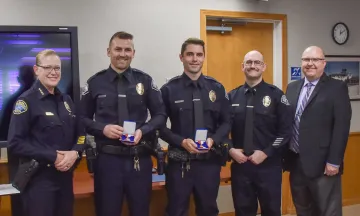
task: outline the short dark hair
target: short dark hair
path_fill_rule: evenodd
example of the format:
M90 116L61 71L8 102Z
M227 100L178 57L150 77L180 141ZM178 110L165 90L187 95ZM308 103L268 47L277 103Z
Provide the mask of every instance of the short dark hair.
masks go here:
M109 42L109 46L110 46L112 41L113 41L114 38L124 39L133 40L133 35L129 33L124 31L119 31L121 32L116 32L111 38Z
M182 44L181 51L181 55L183 55L186 49L189 44L200 45L203 47L203 51L205 55L205 42L203 40L196 38L189 38Z

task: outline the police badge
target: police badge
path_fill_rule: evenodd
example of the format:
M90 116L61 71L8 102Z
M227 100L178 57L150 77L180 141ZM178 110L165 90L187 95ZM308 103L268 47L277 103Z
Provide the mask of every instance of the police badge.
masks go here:
M213 103L216 99L216 95L215 91L211 90L209 93L209 98Z
M270 106L271 102L271 98L269 96L265 96L263 99L263 101L262 101L264 106L266 107Z
M143 95L144 91L144 85L142 83L138 83L136 86L136 90L139 95Z

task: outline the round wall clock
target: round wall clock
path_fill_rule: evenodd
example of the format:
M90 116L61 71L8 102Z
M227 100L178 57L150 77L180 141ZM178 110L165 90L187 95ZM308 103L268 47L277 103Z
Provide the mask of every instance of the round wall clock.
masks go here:
M342 22L339 22L335 24L332 31L332 35L333 39L337 44L342 45L346 43L348 41L349 37L349 29L346 24Z

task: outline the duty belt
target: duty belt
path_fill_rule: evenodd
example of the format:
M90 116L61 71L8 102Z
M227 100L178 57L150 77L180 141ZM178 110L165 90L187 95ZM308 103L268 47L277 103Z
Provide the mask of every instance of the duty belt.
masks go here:
M177 162L181 162L182 175L182 179L184 177L185 167L186 165L186 171L189 171L190 169L190 164L191 160L206 160L210 158L212 154L212 152L210 151L206 153L191 154L186 151L176 148L171 148L170 150L169 148L168 155L169 159L170 159Z
M117 155L128 156L133 156L134 158L134 169L138 171L140 171L140 167L139 158L141 156L148 155L152 154L150 152L150 146L145 146L148 145L146 141L142 141L138 144L133 146L117 145L119 146L111 145L101 145L99 152L102 153Z

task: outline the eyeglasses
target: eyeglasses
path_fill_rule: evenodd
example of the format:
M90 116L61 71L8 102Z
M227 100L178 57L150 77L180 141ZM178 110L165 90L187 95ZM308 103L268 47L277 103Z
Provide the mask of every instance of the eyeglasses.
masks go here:
M317 63L325 59L323 58L302 58L302 62L303 61L307 63L311 62L310 61L314 63Z
M258 60L252 61L253 60L248 60L243 63L247 66L252 66L254 64L256 66L261 66L265 63L263 62Z
M53 67L52 66L48 66L36 65L39 67L43 68L45 72L48 72L49 73L53 70L58 73L61 71L61 67L57 66Z

